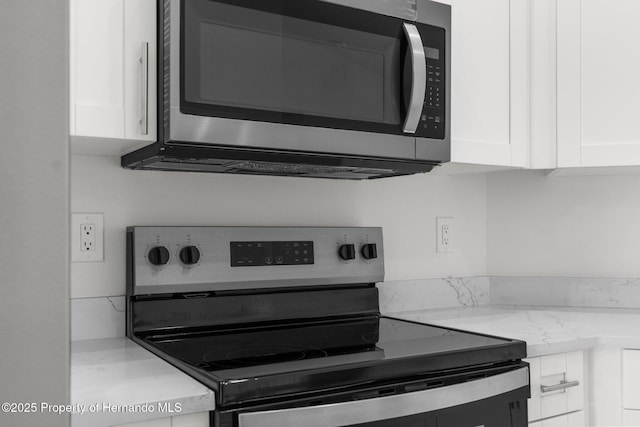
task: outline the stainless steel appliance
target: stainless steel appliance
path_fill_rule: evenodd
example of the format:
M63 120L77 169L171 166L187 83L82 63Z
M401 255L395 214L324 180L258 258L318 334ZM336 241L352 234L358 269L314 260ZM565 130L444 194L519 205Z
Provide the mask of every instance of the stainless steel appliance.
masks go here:
M130 227L127 232L127 336L214 390L217 404L209 419L213 427L278 427L289 426L322 427L436 427L525 427L527 423L527 399L530 395L528 365L520 360L526 356L525 342L406 321L379 314L376 283L384 278L384 251L381 228L146 227Z
M450 159L450 6L424 0L159 0L158 135L156 143L122 157L122 165L129 168L355 179L365 179L425 172Z

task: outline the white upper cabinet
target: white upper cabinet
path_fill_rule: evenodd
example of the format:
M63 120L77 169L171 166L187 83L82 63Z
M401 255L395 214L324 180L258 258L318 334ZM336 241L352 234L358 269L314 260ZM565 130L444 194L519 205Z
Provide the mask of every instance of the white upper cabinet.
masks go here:
M636 0L558 0L557 5L557 66L558 72L557 91L558 113L557 117L558 167L640 165L640 42L640 2Z
M452 162L513 167L529 167L530 84L529 35L530 27L529 0L438 0L452 6L452 91L451 112Z
M80 147L91 147L90 138L76 137L92 137L131 141L128 145L135 146L135 141L154 141L156 136L156 0L71 0L70 5L70 90L70 133ZM127 146L123 142L108 144L102 141L92 146L101 147L97 150L118 153Z

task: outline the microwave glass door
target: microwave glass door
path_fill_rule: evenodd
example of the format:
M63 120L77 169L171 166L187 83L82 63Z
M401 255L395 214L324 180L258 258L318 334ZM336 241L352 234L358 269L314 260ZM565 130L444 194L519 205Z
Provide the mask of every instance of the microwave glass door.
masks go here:
M411 90L412 78L407 38L403 32L403 20L313 0L233 0L184 0L181 6L181 111L187 114L397 134L401 134ZM439 30L422 24L414 24L420 27L420 33Z

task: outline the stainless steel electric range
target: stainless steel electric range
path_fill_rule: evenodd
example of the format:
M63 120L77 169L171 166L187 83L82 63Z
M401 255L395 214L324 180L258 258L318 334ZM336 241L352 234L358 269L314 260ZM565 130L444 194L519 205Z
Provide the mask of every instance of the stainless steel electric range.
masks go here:
M407 321L380 315L376 284L384 279L384 251L381 228L223 227L130 227L127 231L127 336L215 391L217 407L211 414L211 425L217 427L479 427L526 427L529 375L524 342Z

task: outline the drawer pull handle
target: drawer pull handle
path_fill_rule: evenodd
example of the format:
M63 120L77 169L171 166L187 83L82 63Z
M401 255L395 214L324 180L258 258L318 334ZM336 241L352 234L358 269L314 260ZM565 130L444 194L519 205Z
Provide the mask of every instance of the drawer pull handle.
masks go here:
M578 386L581 383L578 381L562 381L558 384L557 384L549 386L542 385L540 386L542 394L543 393L551 392L555 391L562 390L572 387Z

